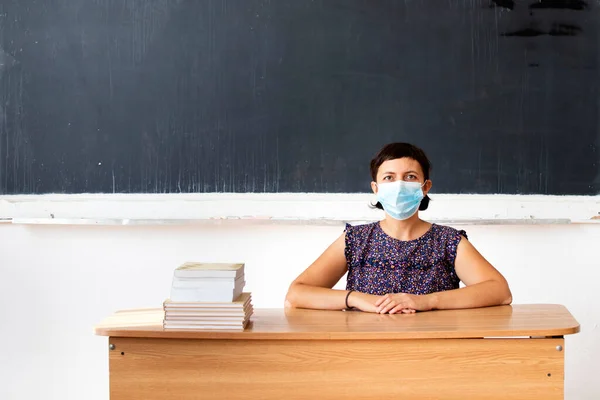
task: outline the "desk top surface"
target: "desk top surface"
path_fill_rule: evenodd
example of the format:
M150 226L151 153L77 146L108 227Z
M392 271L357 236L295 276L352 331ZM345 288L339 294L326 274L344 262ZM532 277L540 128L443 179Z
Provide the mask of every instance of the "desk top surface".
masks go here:
M295 309L256 309L247 328L243 331L205 331L164 329L162 325L163 309L146 309L122 310L108 317L95 327L95 333L100 336L199 339L288 340L372 340L501 337L562 336L579 332L579 324L564 306L549 304L532 304L492 307L475 309L432 311L413 314L377 314L354 311L330 311Z

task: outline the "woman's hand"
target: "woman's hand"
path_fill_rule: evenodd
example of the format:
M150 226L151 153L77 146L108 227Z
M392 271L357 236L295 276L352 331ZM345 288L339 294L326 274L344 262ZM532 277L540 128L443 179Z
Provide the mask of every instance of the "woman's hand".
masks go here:
M382 314L388 313L393 314L400 312L405 313L413 313L417 311L427 311L433 308L430 299L427 295L415 295L404 293L397 293L393 294L389 294L380 297L378 301L375 304L377 308L375 312Z
M378 296L359 292L353 291L348 297L348 304L351 308L355 308L365 312L377 313L377 307L376 303L383 299L383 296Z

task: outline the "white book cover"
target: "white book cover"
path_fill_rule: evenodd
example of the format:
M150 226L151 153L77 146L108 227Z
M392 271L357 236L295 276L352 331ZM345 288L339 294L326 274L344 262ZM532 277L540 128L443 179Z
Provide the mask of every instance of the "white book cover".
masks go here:
M211 263L187 262L175 269L174 276L179 277L191 277L189 278L198 277L220 277L224 278L231 277L237 278L244 274L244 263Z
M173 312L188 313L192 314L201 312L212 313L224 313L222 314L231 313L237 313L246 312L248 309L254 307L251 305L247 306L242 306L233 308L225 307L175 307L165 306L164 308L165 312ZM178 304L183 304L182 302ZM209 302L205 304L210 304Z
M248 316L241 314L241 315L233 317L224 316L220 315L208 316L174 316L166 315L164 319L166 321L179 321L200 322L213 321L226 322L237 323L246 319Z
M248 314L253 312L253 307L251 304L241 309L223 309L225 308L218 309L178 308L165 308L165 315L172 316L180 316L184 317L186 316L190 317L197 316L218 316L216 315L227 317L244 316Z
M243 286L232 289L226 290L219 289L209 290L193 288L171 287L170 299L174 302L232 302L242 294Z
M244 287L245 283L244 276L240 276L238 279L230 278L180 278L174 276L172 282L172 287L185 288L210 289L211 290L222 290L233 289L237 287Z
M201 314L203 313L193 315L185 314L176 314L166 313L164 319L167 320L205 320L210 319L221 320L225 321L232 320L237 321L248 317L247 313L242 313L229 316L226 316L222 314ZM249 313L250 316L253 313Z
M176 276L174 272L173 278L178 281L187 282L187 281L194 282L217 283L234 282L244 277L244 273L238 274L237 276L221 277L202 277Z
M248 320L240 324L232 325L217 325L209 324L199 325L181 324L177 324L163 323L163 329L186 330L213 330L236 331L243 331L248 324L249 320Z
M221 321L217 320L209 321L211 320L205 321L179 321L165 320L164 325L183 325L194 326L203 325L226 326L231 326L235 327L239 326L243 326L246 320L242 318L237 321Z
M209 325L199 326L177 325L165 325L163 329L169 330L167 329L176 330L199 330L222 331L243 331L245 327L233 327L213 326Z
M200 310L209 309L241 309L245 308L247 304L251 302L251 293L247 292L243 292L235 301L217 302L176 302L170 299L166 299L163 304L164 309L171 309L175 308L180 309L184 308L187 309L196 309Z

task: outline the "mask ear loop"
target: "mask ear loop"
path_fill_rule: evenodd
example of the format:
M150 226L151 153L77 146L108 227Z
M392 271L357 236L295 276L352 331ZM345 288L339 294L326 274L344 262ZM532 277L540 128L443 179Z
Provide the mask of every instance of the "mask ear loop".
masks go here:
M423 199L427 198L428 194L426 194L423 192L423 188L428 181L431 181L428 179L427 178L421 186L421 191L423 194ZM420 205L419 206L420 208Z

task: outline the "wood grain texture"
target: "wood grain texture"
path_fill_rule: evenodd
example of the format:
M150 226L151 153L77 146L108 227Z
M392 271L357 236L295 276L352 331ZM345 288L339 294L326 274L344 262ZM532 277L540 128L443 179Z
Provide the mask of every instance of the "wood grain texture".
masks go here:
M337 399L341 398L364 399L399 398L414 399L539 399L550 400L563 398L564 366L564 351L557 351L556 346L564 346L564 339L475 339L354 341L340 340L306 340L272 341L109 338L115 349L110 352L110 400L223 399Z
M579 324L564 306L548 304L531 304L493 307L474 309L436 311L402 315L383 315L359 312L327 311L295 309L256 309L246 330L241 332L163 330L162 325L163 313L161 309L130 310L120 311L110 316L95 327L96 335L122 337L171 338L195 339L294 340L373 340L500 337L537 336L562 336L579 332Z

